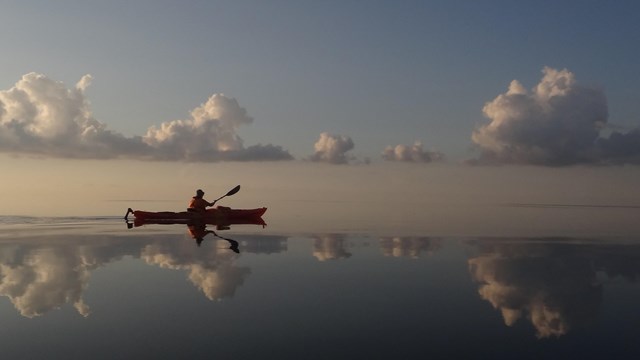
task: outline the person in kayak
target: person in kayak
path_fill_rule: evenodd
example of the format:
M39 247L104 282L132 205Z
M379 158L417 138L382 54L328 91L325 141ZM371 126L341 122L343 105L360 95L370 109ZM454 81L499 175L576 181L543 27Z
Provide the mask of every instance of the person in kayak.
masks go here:
M215 202L211 203L207 201L203 198L204 194L205 194L203 190L199 189L198 189L195 196L190 200L189 205L187 210L191 212L204 212L206 211L206 207L209 207L214 206Z

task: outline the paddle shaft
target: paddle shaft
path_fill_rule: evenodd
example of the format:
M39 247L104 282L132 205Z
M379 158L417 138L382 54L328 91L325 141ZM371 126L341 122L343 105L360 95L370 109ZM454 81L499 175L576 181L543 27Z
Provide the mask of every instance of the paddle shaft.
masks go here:
M232 189L227 193L219 198L213 201L212 205L216 203L218 201L225 197L233 195L237 193L240 189L240 185L238 185Z

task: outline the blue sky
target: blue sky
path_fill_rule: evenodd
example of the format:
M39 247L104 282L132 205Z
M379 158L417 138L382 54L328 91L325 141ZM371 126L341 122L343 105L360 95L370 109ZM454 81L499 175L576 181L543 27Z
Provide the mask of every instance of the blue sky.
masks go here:
M0 36L3 52L0 62L0 91L9 89L26 74L36 71L71 88L84 74L92 74L93 82L85 94L94 118L124 136L143 135L150 126L188 117L190 112L218 92L235 99L255 121L236 129L245 146L268 144L282 147L296 158L310 156L322 131L351 138L354 144L352 154L378 161L385 147L421 141L425 149L444 153L448 159L459 160L471 157L472 133L477 127L491 122L483 116L483 105L506 92L512 80L517 79L529 90L542 79L542 68L568 69L580 84L601 89L608 104L608 123L626 131L640 124L639 46L640 30L636 17L640 6L636 1L97 1L7 1L0 12Z

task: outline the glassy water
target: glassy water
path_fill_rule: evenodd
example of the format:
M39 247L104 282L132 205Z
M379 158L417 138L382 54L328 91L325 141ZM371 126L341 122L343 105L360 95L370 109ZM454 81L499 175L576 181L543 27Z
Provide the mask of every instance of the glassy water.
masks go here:
M339 233L274 233L269 228L247 225L224 230L210 229L199 245L185 225L150 225L128 229L118 218L3 218L0 233L0 347L6 359L143 358L299 359L520 358L636 358L640 353L637 330L640 326L640 238L628 237L441 237Z

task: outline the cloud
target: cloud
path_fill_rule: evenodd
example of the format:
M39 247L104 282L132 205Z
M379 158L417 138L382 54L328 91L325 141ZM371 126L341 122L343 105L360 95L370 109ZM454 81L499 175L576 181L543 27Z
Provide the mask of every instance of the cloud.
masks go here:
M31 73L23 76L11 89L0 92L0 151L7 152L36 154L57 157L84 158L108 158L119 157L125 154L141 155L147 150L147 146L141 142L139 138L126 138L119 134L107 130L105 125L100 123L92 117L84 92L91 80L91 76L85 75L74 88L68 89L60 82L56 82L41 74Z
M354 148L354 143L351 137L331 134L327 132L323 132L314 146L315 150L315 153L309 157L309 160L317 162L324 162L334 164L345 164L354 159L354 157L346 155L346 153Z
M484 115L491 120L489 124L481 126L473 132L472 139L480 151L480 158L472 159L471 163L505 163L562 166L578 164L640 164L640 129L636 128L628 132L611 131L609 136L603 136L603 130L614 127L608 125L608 109L606 96L602 90L583 86L577 83L574 74L566 69L560 70L544 67L542 80L529 92L516 80L512 81L507 92L486 103L483 109Z
M608 114L607 101L603 91L582 86L577 83L573 74L567 70L557 70L545 66L541 81L529 92L516 80L512 81L507 92L486 103L483 109L484 115L491 120L489 124L480 127L473 132L472 139L481 151L479 162L492 163L517 163L555 166L597 162L599 158L595 144L607 120Z
M236 134L236 130L242 125L247 125L253 123L253 118L249 117L245 109L241 107L235 99L229 98L222 94L214 94L204 103L191 112L191 119L166 122L157 127L153 126L149 128L142 141L154 149L155 157L164 160L214 161L229 160L241 161L245 160L283 160L292 159L292 156L281 148L273 145L255 145L248 148L243 147L243 140Z
M391 146L386 147L382 154L382 159L389 161L416 162L414 163L429 163L435 161L443 160L443 154L438 152L424 151L422 143L417 141L412 145L396 145L395 147Z
M603 159L603 162L611 164L640 164L640 129L634 129L626 133L614 132L608 137L598 139L596 145Z
M0 91L0 152L23 153L66 158L84 158L93 159L126 158L145 160L184 161L200 161L204 162L229 161L288 160L294 158L279 146L271 145L253 145L246 148L236 132L240 126L252 124L253 120L235 99L219 94L214 94L203 104L192 111L190 119L169 121L149 128L144 136L127 137L107 129L106 125L93 118L85 93L92 80L89 75L84 75L74 88L68 89L60 82L56 82L42 74L30 73L25 75L11 89Z

